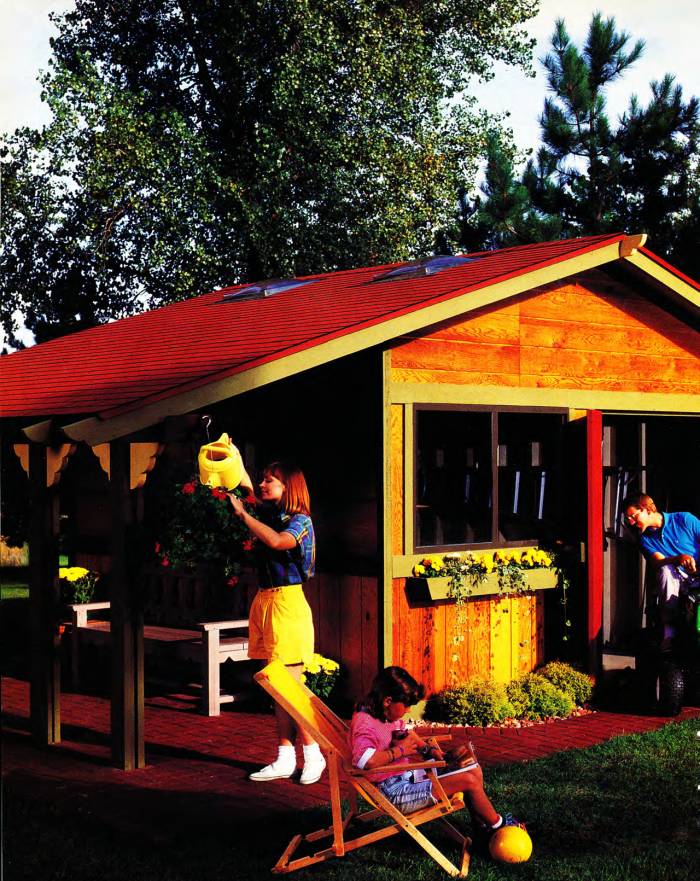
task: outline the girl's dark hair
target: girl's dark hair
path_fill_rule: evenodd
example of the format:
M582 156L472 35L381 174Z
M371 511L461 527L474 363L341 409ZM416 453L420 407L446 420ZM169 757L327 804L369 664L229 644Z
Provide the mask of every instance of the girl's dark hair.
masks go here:
M370 691L364 700L357 704L357 710L362 710L379 719L384 719L384 711L383 702L386 697L390 697L394 701L399 701L411 707L424 697L424 688L403 668L396 666L390 666L381 671L374 679Z

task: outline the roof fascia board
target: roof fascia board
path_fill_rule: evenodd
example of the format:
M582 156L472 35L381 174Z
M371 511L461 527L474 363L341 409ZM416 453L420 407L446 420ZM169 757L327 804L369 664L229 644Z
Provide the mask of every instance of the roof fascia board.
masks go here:
M614 261L619 261L619 239L609 244L477 289L470 288L412 309L405 313L379 320L350 332L320 341L314 345L220 378L143 404L139 407L106 419L95 417L64 425L63 430L67 437L92 444L105 442L146 428L168 417L187 413L357 352L441 322L497 303L530 290Z
M390 383L388 388L389 402L393 404L457 404L468 405L566 408L583 410L598 409L607 412L632 413L651 413L697 416L700 412L700 395L628 392L559 388L482 386L449 384Z
M671 294L675 300L680 301L682 305L692 304L696 309L700 308L700 292L653 260L637 250L629 256L623 258L623 263L628 263L650 276L666 288Z

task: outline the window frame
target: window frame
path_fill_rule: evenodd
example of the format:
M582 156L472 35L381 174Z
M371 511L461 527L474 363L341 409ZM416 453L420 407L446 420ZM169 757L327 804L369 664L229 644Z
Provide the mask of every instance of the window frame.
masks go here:
M563 430L568 412L568 408L473 405L417 403L413 404L412 424L412 485L410 497L411 511L405 510L405 517L412 517L412 547L405 550L409 554L438 554L476 550L488 550L511 547L529 547L536 543L536 538L509 541L500 538L499 521L499 416L503 413L512 413L528 415L557 415L561 417L561 430L557 445L557 467L561 469L563 438ZM418 484L418 424L419 414L425 412L485 412L490 414L491 443L491 471L492 487L491 530L492 540L488 542L481 542L444 545L421 545L417 544L418 524L417 488Z

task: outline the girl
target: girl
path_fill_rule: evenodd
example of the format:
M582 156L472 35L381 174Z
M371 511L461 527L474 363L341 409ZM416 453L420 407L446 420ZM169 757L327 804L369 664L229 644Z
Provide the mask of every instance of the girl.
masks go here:
M413 730L408 730L402 718L409 708L423 697L424 689L402 667L393 666L386 668L378 674L367 697L357 705L351 721L350 740L353 764L360 769L370 770L378 766L395 765L395 770L379 772L370 776L390 802L404 814L437 802L432 793L432 781L422 769L402 772L401 765L410 762L425 761L425 752L431 749ZM479 764L439 774L441 785L448 796L462 791L471 816L474 829L486 839L497 829L504 825L522 825L508 813L504 818L496 812L483 788L483 776ZM433 757L442 758L434 749Z
M311 659L314 649L314 631L311 610L304 595L302 584L313 575L315 560L315 536L310 514L309 494L303 472L289 463L275 462L264 469L260 490L259 520L249 514L240 499L233 495L229 496L235 515L241 519L256 539L256 564L259 588L251 607L249 617L249 657L267 662L274 659L282 660L295 678L300 679L304 663ZM294 721L275 703L275 712L279 737L278 756L272 763L249 776L252 781L264 781L291 777L297 768L294 744ZM316 783L327 764L317 744L303 728L297 728L303 747L304 762L300 780L302 784ZM245 472L241 485L252 491L252 482Z

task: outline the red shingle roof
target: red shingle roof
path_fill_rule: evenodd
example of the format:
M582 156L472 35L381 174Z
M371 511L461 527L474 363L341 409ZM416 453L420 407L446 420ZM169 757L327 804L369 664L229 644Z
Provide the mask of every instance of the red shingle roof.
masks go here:
M385 267L371 267L314 276L316 283L276 294L266 299L224 303L222 291L213 292L95 328L73 334L0 358L3 416L41 416L75 414L97 414L108 417L248 369L324 342L493 284L623 240L624 235L607 235L524 246L484 253L475 261L425 278L371 282ZM425 324L431 324L428 312Z

